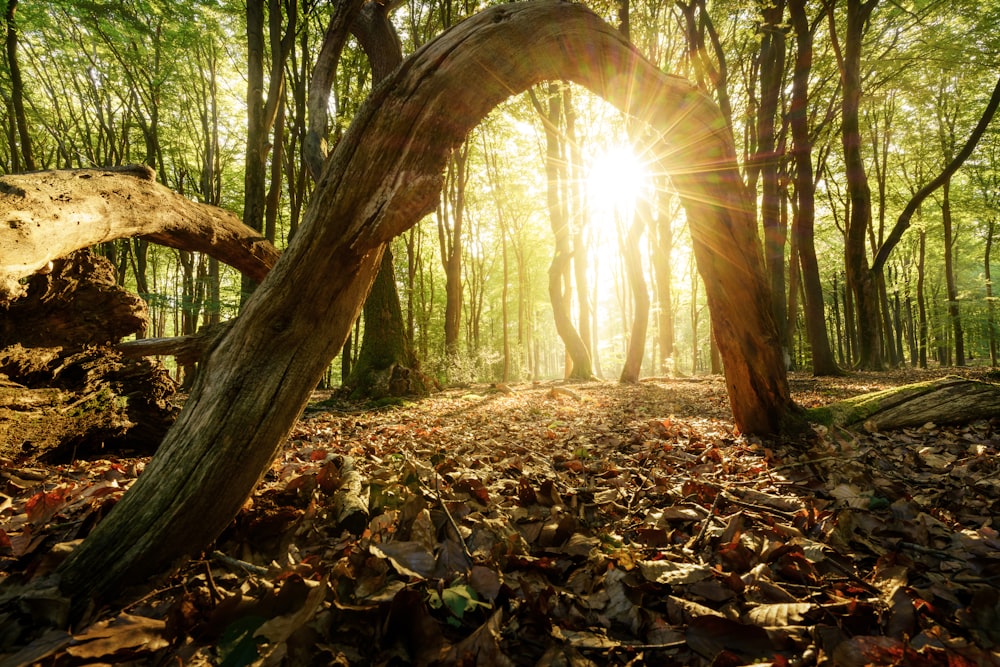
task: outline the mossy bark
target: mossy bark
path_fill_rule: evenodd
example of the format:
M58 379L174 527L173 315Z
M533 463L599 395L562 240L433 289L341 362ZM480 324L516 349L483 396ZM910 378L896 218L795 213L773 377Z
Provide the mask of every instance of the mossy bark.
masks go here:
M1000 384L949 376L940 379L911 384L859 396L822 407L808 410L806 415L811 421L825 425L845 427L860 426L872 431L919 426L929 423L941 424L966 422L1000 416Z

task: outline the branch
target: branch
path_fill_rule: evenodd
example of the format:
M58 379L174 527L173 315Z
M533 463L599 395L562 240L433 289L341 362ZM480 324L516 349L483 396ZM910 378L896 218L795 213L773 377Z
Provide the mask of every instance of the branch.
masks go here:
M194 202L155 182L155 176L147 166L125 167L50 171L0 177L0 247L0 304L17 297L24 291L18 281L46 266L51 260L66 256L76 250L116 239L140 236L157 243L185 250L203 252L261 281L277 261L279 252L257 232L243 225L232 213L220 208Z
M937 177L928 183L913 196L901 214L886 240L879 249L870 270L873 275L882 271L890 253L901 239L904 232L909 228L912 217L926 198L950 179L972 153L991 122L1000 104L1000 80L998 80L988 104L980 120L962 149Z

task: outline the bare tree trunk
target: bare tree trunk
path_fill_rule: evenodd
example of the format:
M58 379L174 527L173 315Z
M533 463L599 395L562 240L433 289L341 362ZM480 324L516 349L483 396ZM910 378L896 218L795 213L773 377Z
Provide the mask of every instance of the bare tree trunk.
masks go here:
M812 363L813 375L840 375L842 372L834 359L826 329L826 318L823 305L823 288L819 275L819 263L816 257L815 228L816 216L816 195L813 183L812 144L809 134L809 76L812 70L813 44L813 31L805 12L805 0L788 0L788 10L796 40L795 72L792 78L792 101L788 116L788 120L792 133L792 155L795 166L795 191L796 205L793 210L792 234L798 245L799 262L802 269L802 284L805 295L803 309L809 346L812 350Z
M633 320L628 339L626 357L620 377L620 383L638 383L645 347L648 322L650 301L643 271L640 250L640 239L651 217L650 213L651 203L647 200L642 200L638 204L631 224L624 240L623 253L630 291L632 295L634 310Z
M672 375L675 368L674 357L674 322L672 288L672 265L673 231L671 227L673 216L669 204L669 198L663 190L657 193L658 215L655 225L651 225L650 234L655 236L655 251L651 257L654 270L658 309L658 372L667 375Z
M987 306L987 324L991 367L998 367L998 336L992 285L991 270L991 254L996 225L996 218L989 219L984 250L984 272Z
M56 570L61 589L81 604L110 594L206 547L229 523L272 461L334 354L342 345L378 269L385 245L435 208L447 155L488 112L512 94L543 80L566 79L585 84L629 114L644 118L663 136L674 139L675 180L687 209L698 265L706 283L736 425L745 434L801 429L801 413L791 401L770 312L759 241L736 165L733 143L716 106L684 81L661 74L588 9L566 2L534 2L495 6L459 24L416 53L396 73L391 85L378 86L329 160L298 235L247 304L243 314L215 345L178 419L142 475L107 516Z
M6 32L5 44L11 85L11 103L17 135L20 146L20 153L24 171L34 171L36 168L24 104L24 87L19 64L18 45L18 33L15 17L18 0L8 0L5 14ZM16 172L21 170L16 162L18 155L13 151L11 156Z
M842 140L850 205L847 226L846 249L846 262L848 286L852 293L857 316L857 363L863 369L880 370L883 365L881 350L881 330L877 284L869 269L866 239L871 220L872 198L861 150L862 141L859 122L862 91L861 76L861 57L864 34L868 20L879 0L848 0L843 54L841 59L842 97ZM833 16L831 4L830 15L832 34Z
M945 271L948 302L948 316L953 330L955 357L955 365L962 366L966 365L964 343L964 337L961 319L958 292L954 264L955 241L950 199L950 180L942 187L942 204L941 202L945 253Z
M557 84L550 83L548 89L548 108L544 107L532 96L536 109L543 117L546 139L546 152L545 169L548 181L546 194L550 223L555 240L555 250L549 269L548 287L557 332L565 345L569 361L567 376L578 379L592 379L593 373L591 355L571 318L572 276L572 254L571 235L560 167L563 161L558 130L563 115L562 98Z
M284 66L293 45L297 27L297 2L286 3L289 12L283 36L281 30L282 23L281 4L278 0L247 0L247 36L248 44L247 91L247 136L245 157L243 222L248 227L264 234L266 198L266 173L270 149L268 137L278 114L278 107L284 103ZM264 27L267 20L271 57L267 88L265 92L264 71L266 53ZM243 301L256 287L256 280L244 275L241 288ZM268 7L265 18L265 1Z

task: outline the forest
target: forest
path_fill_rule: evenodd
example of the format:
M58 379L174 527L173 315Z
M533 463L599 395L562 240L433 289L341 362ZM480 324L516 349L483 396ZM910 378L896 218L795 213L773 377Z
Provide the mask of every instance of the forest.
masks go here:
M997 329L990 260L996 230L998 133L988 129L965 164L902 221L908 202L959 153L985 112L996 80L995 7L970 4L966 12L938 2L914 7L863 5L829 12L823 6L688 3L593 6L618 26L654 65L697 82L719 102L734 134L744 180L756 192L775 317L791 367L827 373L840 368L997 364ZM555 252L569 253L562 298L599 377L621 377L638 310L649 314L638 366L629 377L720 372L704 296L680 209L658 162L620 113L579 87L551 84L510 99L476 128L450 160L438 208L394 243L384 271L400 308L399 332L422 371L442 383L561 377L566 371L565 347L556 330L547 277ZM151 166L161 184L190 198L230 209L280 249L294 235L313 186L303 146L318 126L331 146L339 140L372 85L372 65L355 39L344 45L322 120L309 117L310 82L331 10L327 2L253 7L260 15L248 29L249 9L226 3L123 3L113 10L88 2L8 4L2 172L139 164ZM169 249L138 239L102 244L121 281L146 301L150 315L145 337L186 335L237 314L246 285L235 271L203 254ZM472 5L394 3L390 17L404 55L479 8ZM332 387L347 379L363 348L364 316L325 380ZM862 325L854 287L872 266L874 319ZM641 270L631 279L622 247L634 248Z
M360 0L133 1L121 2L6 0L0 148L0 454L6 486L0 493L0 664L556 664L997 664L997 579L998 317L991 279L1000 195L999 5L968 3L807 0L493 4Z

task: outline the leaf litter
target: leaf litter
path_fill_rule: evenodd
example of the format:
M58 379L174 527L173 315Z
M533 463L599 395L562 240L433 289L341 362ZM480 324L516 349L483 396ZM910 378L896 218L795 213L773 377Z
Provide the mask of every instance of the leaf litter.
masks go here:
M370 410L318 393L257 490L212 549L173 573L95 612L82 626L64 631L67 603L56 590L0 609L0 664L243 665L797 665L1000 665L999 421L905 429L885 433L816 427L816 439L805 449L734 435L722 378L693 380L652 379L638 385L534 383L449 390L416 402ZM34 461L4 462L0 507L0 576L11 581L37 580L50 572L111 508L146 465L143 459L104 459L50 467ZM915 374L896 372L821 379L792 374L796 402L811 406L913 380Z

